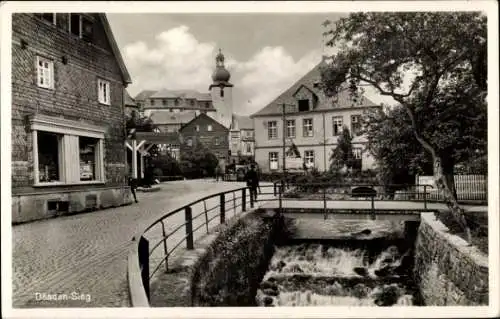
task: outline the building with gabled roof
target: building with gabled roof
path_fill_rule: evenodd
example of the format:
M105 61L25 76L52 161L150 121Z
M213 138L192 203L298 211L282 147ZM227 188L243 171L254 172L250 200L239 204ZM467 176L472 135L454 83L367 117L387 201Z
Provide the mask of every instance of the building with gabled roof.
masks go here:
M16 223L57 216L63 214L114 206L130 203L130 189L127 182L126 152L123 146L125 141L125 107L127 96L125 89L131 80L113 35L105 14L97 13L14 13L12 19L12 220Z
M180 151L181 157L188 150L196 147L198 143L200 143L212 152L219 160L219 165L224 168L228 160L228 153L229 145L228 141L229 133L229 129L208 115L203 113L197 116L187 123L184 124L179 131L182 137L182 142L180 145Z
M361 124L361 116L365 110L381 107L362 95L356 102L347 91L341 91L337 97L327 97L319 86L321 78L321 67L327 66L323 60L303 76L266 106L252 115L255 138L255 160L263 172L283 171L283 146L285 142L285 149L292 147L296 148L300 156L307 167L314 167L321 171L329 170L330 164L330 157L344 126L348 127L351 132L355 158L359 160L359 165L361 169L373 168L374 162L373 156L366 149L366 138L360 134Z

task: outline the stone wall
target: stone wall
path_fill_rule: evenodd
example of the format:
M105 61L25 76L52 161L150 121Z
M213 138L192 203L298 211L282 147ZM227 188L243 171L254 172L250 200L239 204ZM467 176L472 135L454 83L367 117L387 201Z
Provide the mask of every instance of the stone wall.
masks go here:
M82 189L77 191L74 190L70 191L48 192L20 195L12 195L12 223L15 224L65 215L74 214L80 212L119 206L132 203L130 187L122 187L93 188L89 190Z
M424 213L421 217L421 221L416 242L414 277L419 286L426 305L435 306L480 305L488 305L488 257L473 246L469 246L465 240L448 232L448 228L437 219L433 213Z
M191 294L192 306L256 306L255 298L258 286L267 269L270 260L274 252L275 236L282 227L278 227L284 220L274 217L263 217L259 216L262 211L258 210L254 213L250 213L236 222L234 226L229 228L217 237L197 263L191 278Z

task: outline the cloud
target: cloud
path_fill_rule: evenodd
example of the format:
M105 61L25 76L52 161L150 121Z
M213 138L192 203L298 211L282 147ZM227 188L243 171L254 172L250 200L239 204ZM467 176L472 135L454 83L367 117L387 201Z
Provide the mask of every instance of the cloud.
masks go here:
M124 49L124 58L132 77L133 83L130 88L130 92L133 96L143 89L155 90L164 88L175 89L194 89L207 92L212 68L213 53L215 49L215 44L211 43L201 43L189 32L189 28L185 26L181 26L161 33L156 36L156 47L150 48L145 42L138 42L127 45Z
M187 26L183 25L163 32L156 36L154 46L150 47L145 42L136 42L125 46L123 50L125 61L132 77L133 83L128 89L133 97L143 89L156 90L164 88L173 89L193 89L202 92L207 92L212 81L211 76L215 64L214 59L217 48L215 43L204 43L196 39ZM254 53L247 61L239 61L233 58L230 52L224 52L226 57L226 66L231 74L231 81L234 85L233 91L234 111L240 114L249 114L258 111L299 78L306 73L320 61L321 54L320 50L314 50L296 61L283 47L265 47Z
M155 38L154 46L150 47L142 41L126 45L123 50L125 61L132 77L133 83L129 88L130 95L134 96L142 90L177 89L192 89L207 93L209 86L212 82L211 76L215 63L214 59L218 49L215 43L201 42L192 34L187 26L183 25L160 33ZM224 52L226 59L226 67L231 73L230 82L234 84L233 91L233 99L234 111L239 114L252 114L265 106L315 66L321 59L321 49L313 50L297 60L282 46L266 46L257 51L247 61L240 61L231 56L231 52ZM381 96L372 88L366 88L365 96L377 103L383 102L391 104L393 98L385 98ZM331 54L335 53L335 49L326 53Z

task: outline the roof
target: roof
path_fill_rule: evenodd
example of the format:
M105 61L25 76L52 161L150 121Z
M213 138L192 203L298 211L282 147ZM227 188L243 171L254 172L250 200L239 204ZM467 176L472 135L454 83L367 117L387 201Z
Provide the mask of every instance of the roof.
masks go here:
M211 101L212 99L210 94L208 93L201 93L197 91L193 90L174 90L162 89L149 96L149 98L173 98L190 99L194 99L204 101Z
M137 103L135 101L129 94L127 90L124 90L124 105L126 106L137 107Z
M135 100L138 101L142 101L148 98L152 95L158 91L148 90L143 90L138 94L136 95Z
M221 127L226 130L228 130L228 128L216 120L212 117L204 113L202 113L200 114L192 119L192 120L184 124L183 125L180 130L181 131L185 128L187 127L195 121L203 117L205 117Z
M241 130L248 129L253 129L253 120L249 117L251 116L245 116L233 114L233 120L235 123L235 128L237 128Z
M112 51L119 66L121 73L123 82L127 84L132 83L131 78L129 74L117 44L112 32L109 22L105 13L99 13L98 15L103 25L106 36L111 46Z
M189 122L196 117L196 111L185 111L177 113L170 112L164 111L158 111L151 113L150 117L154 124L184 124Z
M335 107L332 107L333 99L325 96L321 89L317 88L314 84L321 80L321 67L326 66L326 62L322 61L277 97L270 103L257 112L251 115L251 117L258 116L280 114L282 113L282 103L295 105L297 103L294 96L303 85L318 97L318 103L315 110L330 110L338 108L344 108L370 106L375 106L376 104L364 96L363 96L355 103L348 92L343 91L337 96L338 100L334 102Z

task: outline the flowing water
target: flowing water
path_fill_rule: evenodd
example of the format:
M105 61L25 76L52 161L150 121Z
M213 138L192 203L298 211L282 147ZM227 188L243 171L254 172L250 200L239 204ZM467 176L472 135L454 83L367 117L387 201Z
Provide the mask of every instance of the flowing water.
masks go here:
M374 244L375 238L361 241L356 239L333 243L326 241L315 243L301 243L277 247L256 296L257 304L263 306L363 306L422 305L417 289L411 279L411 270L413 266L412 250L411 246L405 245L403 237L396 241L392 236L392 241L388 242L379 241ZM390 236L391 231L378 227L379 231L384 232L384 236Z

